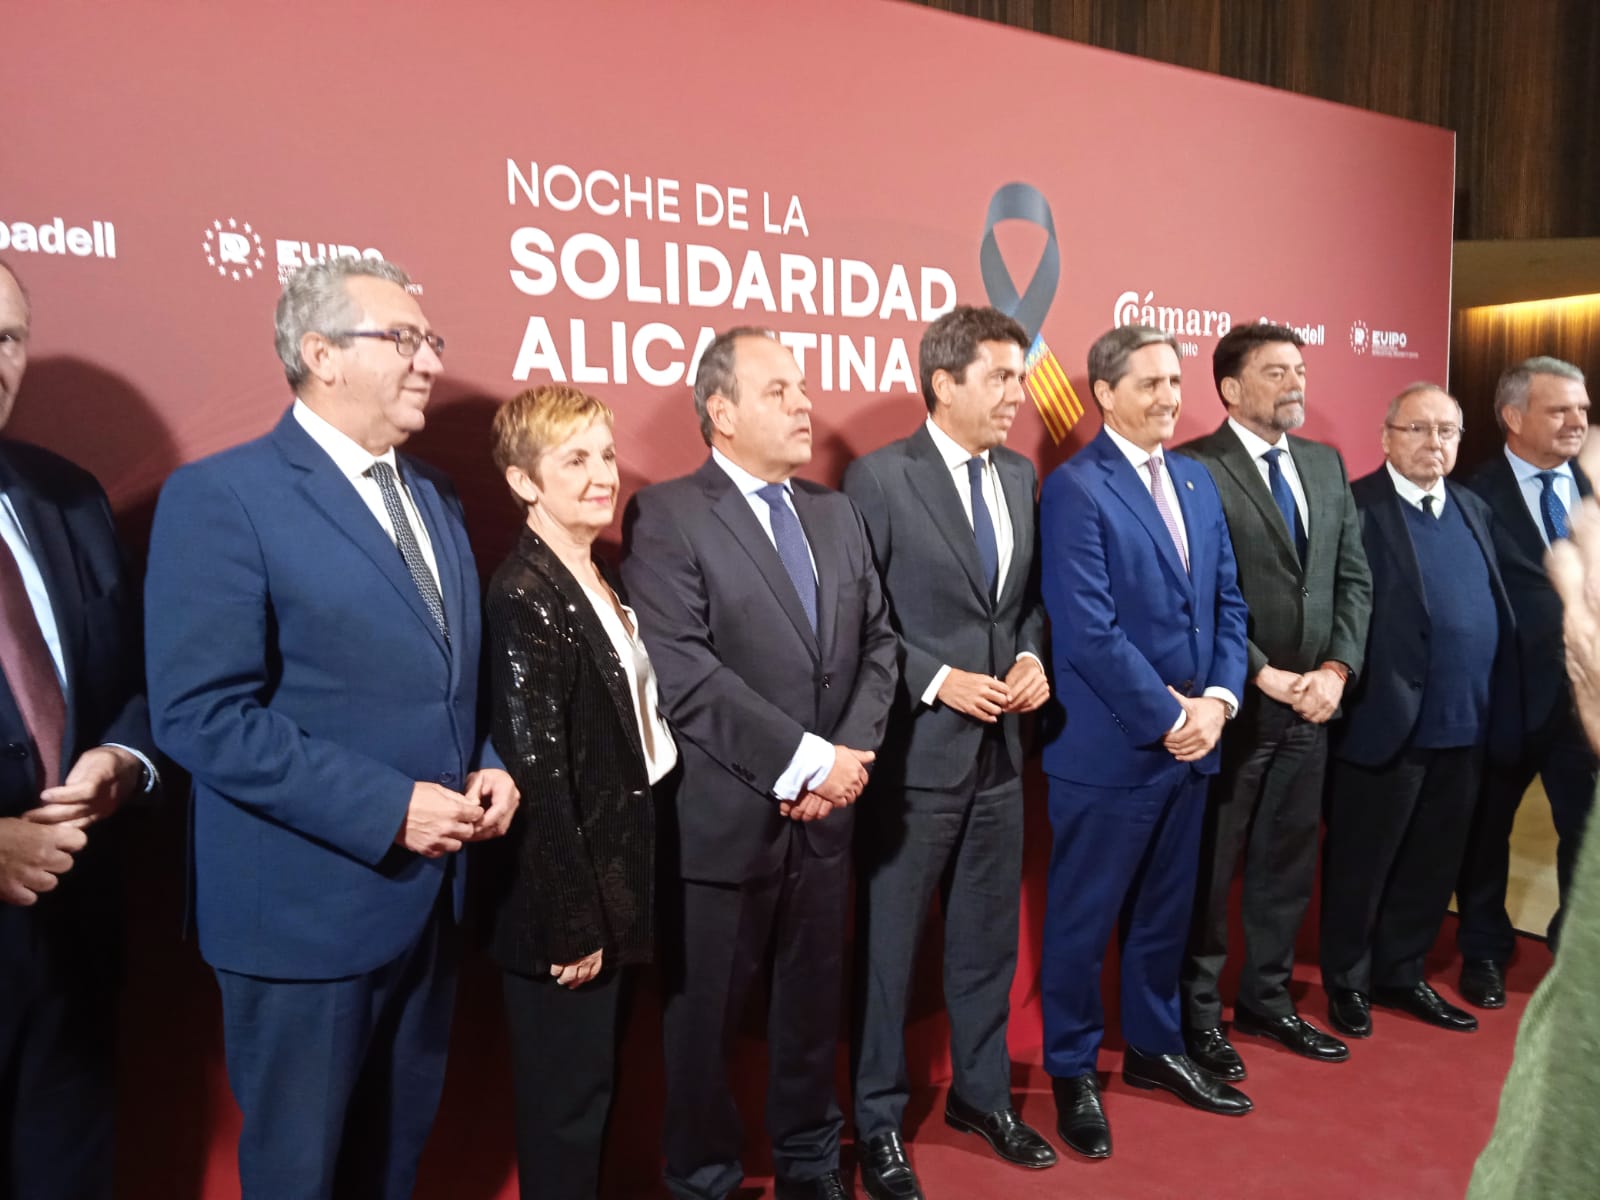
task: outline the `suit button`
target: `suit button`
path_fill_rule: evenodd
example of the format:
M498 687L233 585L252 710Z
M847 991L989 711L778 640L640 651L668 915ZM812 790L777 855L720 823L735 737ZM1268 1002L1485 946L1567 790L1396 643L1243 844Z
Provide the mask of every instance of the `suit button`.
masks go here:
M1420 689L1423 685L1422 680L1415 680L1410 681L1410 686L1414 689Z
M31 753L27 744L23 742L9 742L0 749L0 755L7 759L18 760L29 758Z
M1306 587L1301 587L1300 592L1303 598L1309 598L1309 592Z
M821 687L828 690L831 686L831 675L825 673L821 678Z
M1199 627L1193 627L1192 633L1198 634L1201 632Z
M439 775L438 780L439 784L446 786L453 786L457 781L457 775L452 772L444 772Z

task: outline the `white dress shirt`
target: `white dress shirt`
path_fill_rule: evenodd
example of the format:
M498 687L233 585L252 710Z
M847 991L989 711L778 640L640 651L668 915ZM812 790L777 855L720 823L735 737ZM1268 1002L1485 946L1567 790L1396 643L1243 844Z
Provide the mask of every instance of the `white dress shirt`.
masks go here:
M1255 463L1261 478L1270 491L1270 467L1264 456L1269 450L1280 449L1284 451L1277 460L1291 492L1303 527L1309 539L1311 523L1308 505L1289 446L1286 433L1280 433L1276 443L1269 443L1230 416L1226 422L1241 442Z
M1512 452L1508 445L1504 452L1516 478L1525 503L1542 540L1548 546L1549 538L1546 532L1541 507L1543 483L1538 477L1542 469L1528 462ZM1557 475L1553 485L1556 494L1569 516L1579 498L1576 482L1569 463L1565 462L1553 469Z
M378 483L365 473L376 462L385 462L395 471L401 501L435 585L441 586L436 558L428 532L397 464L393 447L376 457L297 398L293 407L293 416L302 428L331 459L336 467L349 481L391 541L398 547L395 531L383 501Z
M1447 496L1443 477L1439 478L1431 489L1424 489L1399 473L1387 460L1385 466L1395 487L1397 494L1401 500L1420 511L1424 511L1422 503L1424 497L1432 497L1434 501L1432 515L1436 519L1441 515Z
M678 760L678 752L670 730L661 714L656 676L643 643L638 634L638 620L632 607L621 605L628 621L625 626L609 594L603 595L584 586L584 590L609 638L626 674L635 717L646 759L649 782L654 785L670 772Z

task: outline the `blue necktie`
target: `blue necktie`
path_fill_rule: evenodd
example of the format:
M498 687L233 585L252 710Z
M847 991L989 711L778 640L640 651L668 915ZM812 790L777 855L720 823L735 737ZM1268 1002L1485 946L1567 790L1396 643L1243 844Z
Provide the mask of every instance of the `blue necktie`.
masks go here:
M1570 532L1567 512L1555 490L1554 485L1559 473L1553 470L1545 470L1537 473L1543 487L1540 497L1540 509L1544 527L1548 541L1552 543L1569 537Z
M769 506L773 539L781 561L795 589L813 632L817 631L817 585L805 536L797 518L787 502L783 483L772 483L759 488L757 493Z
M427 564L414 530L405 512L398 490L395 471L387 462L376 461L364 472L378 484L383 503L394 530L397 547L425 605L447 643L450 638L439 588Z
M980 561L991 599L995 598L999 572L999 554L996 532L984 495L983 487L984 459L975 455L967 461L971 500L973 529Z
M1280 448L1272 448L1264 454L1269 470L1269 485L1274 501L1284 520L1286 529L1291 535L1298 556L1303 564L1307 543L1307 536L1292 493L1280 464L1280 456L1285 452Z

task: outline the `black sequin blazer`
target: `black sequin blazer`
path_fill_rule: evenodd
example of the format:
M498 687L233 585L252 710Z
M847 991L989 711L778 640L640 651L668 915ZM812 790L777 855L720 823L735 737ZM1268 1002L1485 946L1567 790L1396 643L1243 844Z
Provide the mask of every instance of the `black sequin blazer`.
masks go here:
M654 802L625 670L582 587L543 541L525 526L515 548L494 574L486 594L485 640L489 657L493 744L521 791L521 805L506 838L477 847L488 870L481 870L489 952L502 967L534 976L603 948L607 966L647 961L652 957L654 925Z

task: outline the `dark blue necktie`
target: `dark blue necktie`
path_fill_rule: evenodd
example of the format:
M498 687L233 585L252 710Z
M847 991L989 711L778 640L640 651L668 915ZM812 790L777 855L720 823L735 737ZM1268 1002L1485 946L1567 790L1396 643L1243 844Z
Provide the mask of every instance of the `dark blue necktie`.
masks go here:
M1567 512L1555 490L1554 485L1559 473L1553 470L1545 470L1537 473L1542 485L1540 500L1540 509L1544 527L1548 541L1552 543L1569 537L1570 532Z
M773 539L781 561L795 589L813 632L818 628L817 585L805 536L797 518L787 502L783 483L772 483L759 488L757 493L769 506Z
M1307 543L1307 536L1296 505L1294 497L1280 464L1280 456L1285 452L1280 448L1272 448L1264 454L1269 470L1269 485L1274 501L1284 520L1286 529L1290 533L1299 559L1304 562Z
M999 555L996 531L984 495L983 484L985 463L981 457L973 456L967 462L971 500L973 529L980 561L991 599L995 597L999 573Z

